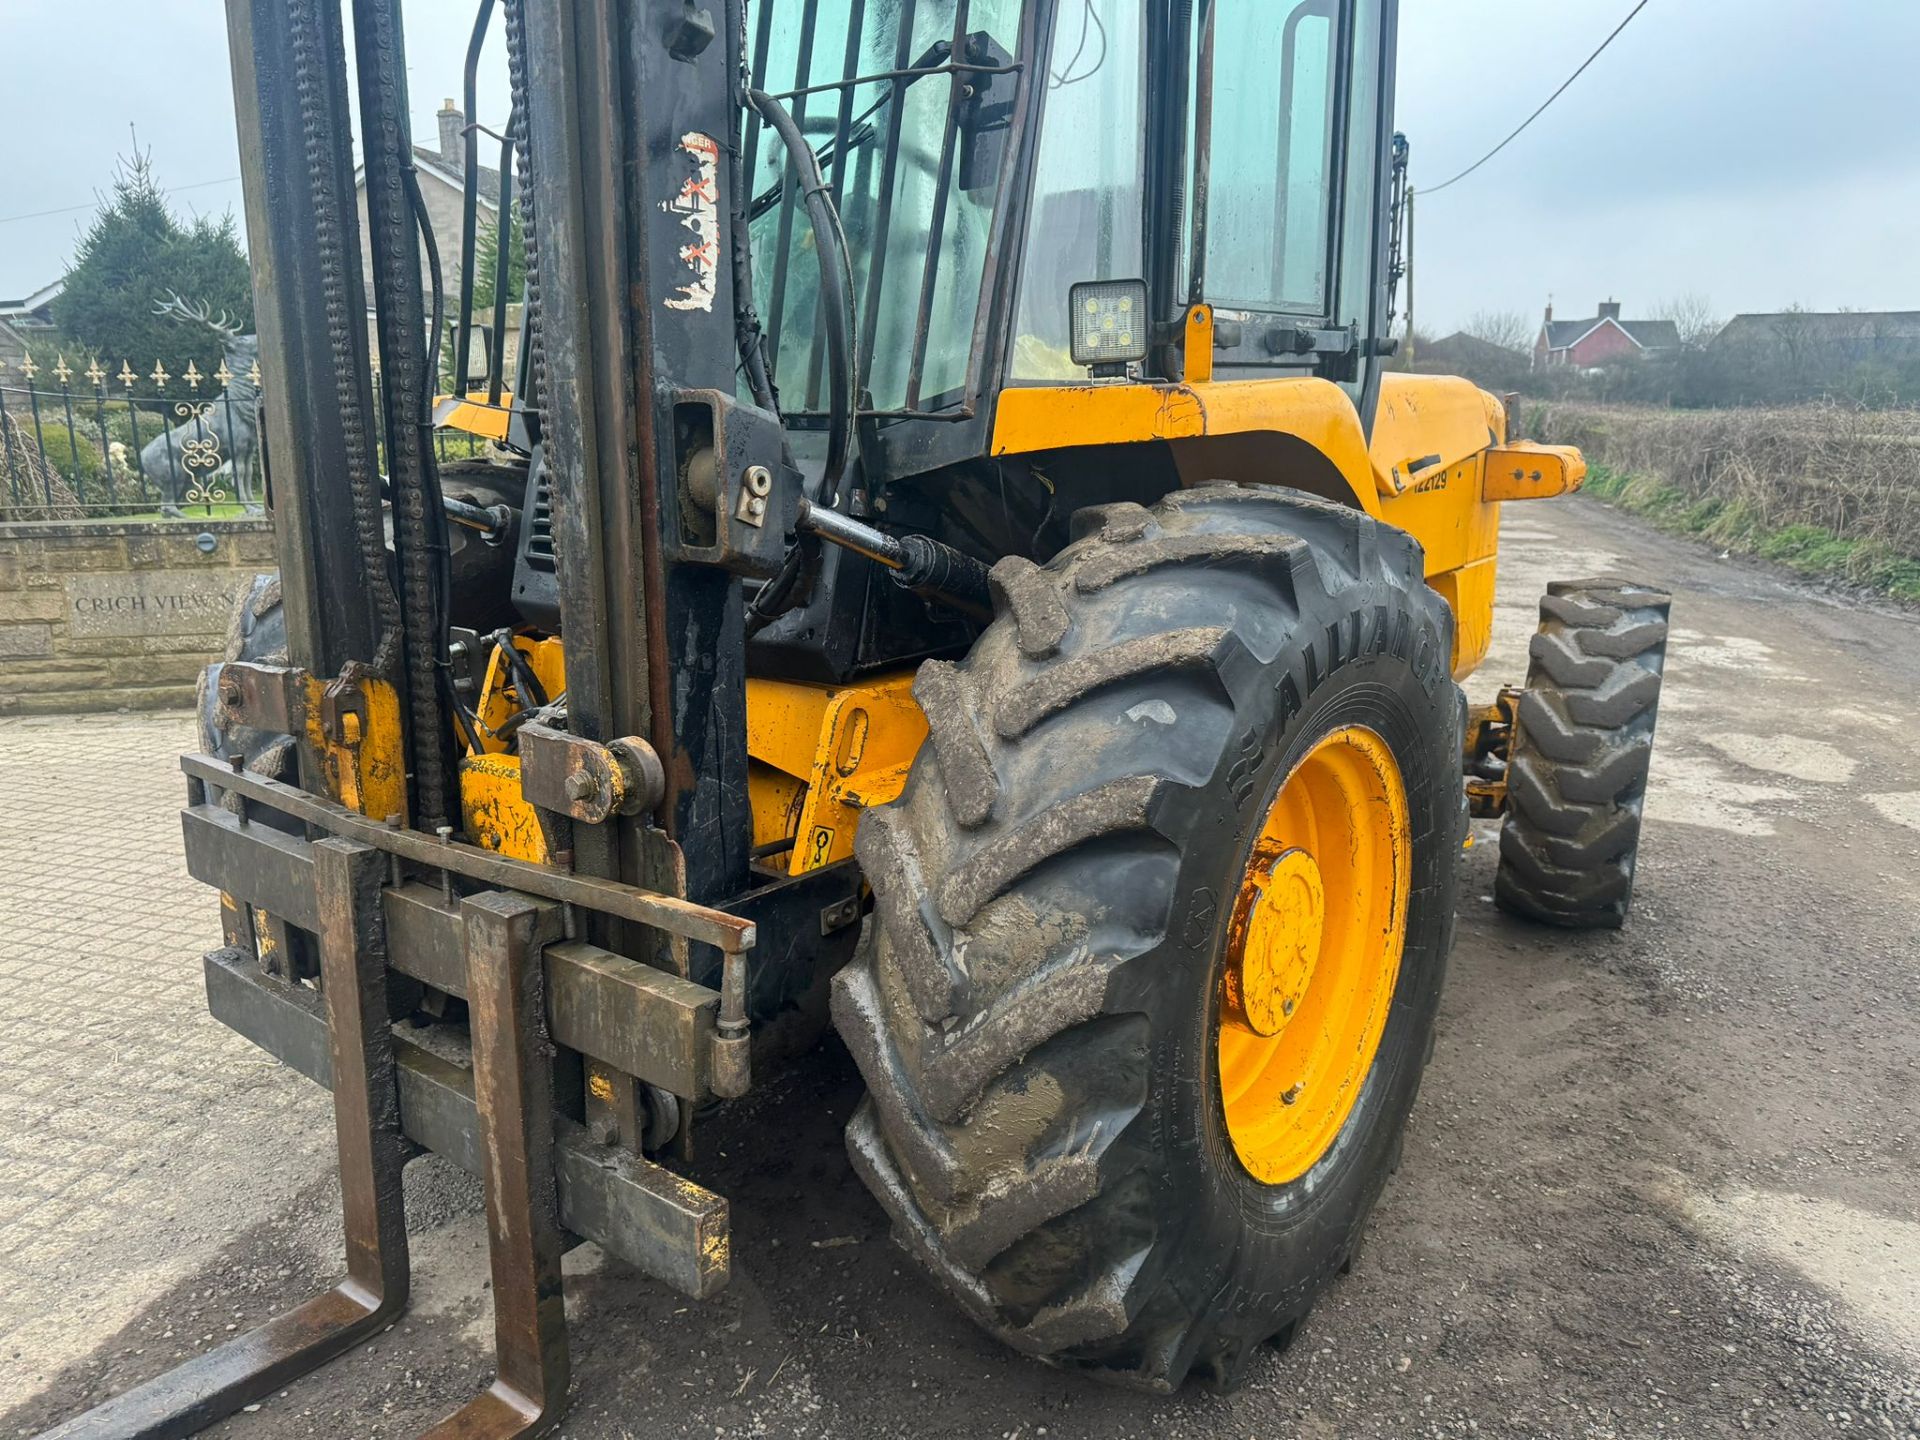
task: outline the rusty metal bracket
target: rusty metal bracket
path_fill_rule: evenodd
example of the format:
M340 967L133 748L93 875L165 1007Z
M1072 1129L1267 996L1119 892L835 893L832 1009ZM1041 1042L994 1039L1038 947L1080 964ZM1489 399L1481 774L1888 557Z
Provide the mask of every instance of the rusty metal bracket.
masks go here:
M721 1098L738 1098L747 1094L751 1087L750 1050L750 1024L747 1011L747 978L745 956L736 954L723 955L721 998L710 1046L710 1084L713 1094Z
M386 972L379 893L385 865L376 849L349 841L328 838L313 845L319 915L319 942L330 1041L348 1274L339 1285L247 1333L53 1428L41 1440L169 1440L194 1433L291 1382L383 1329L403 1311L408 1297L409 1266L401 1178L409 1144L401 1133L391 1033L385 998Z
M638 737L623 737L604 744L535 722L522 726L518 732L522 793L529 804L590 824L603 823L614 815L637 815L657 806L665 790L664 769L652 746Z
M237 772L211 757L192 753L181 756L181 768L191 781L239 795L334 834L356 840L411 861L465 876L486 886L515 890L605 913L719 949L725 955L741 954L757 941L753 923L697 903L621 883L516 860L473 846L388 826L313 793L249 772Z
M304 747L312 763L324 777L328 791L354 809L378 817L405 811L406 778L398 695L390 683L368 674L344 674L324 683L301 668L232 661L218 666L218 700L229 722L265 732L292 734Z
M555 1113L556 1176L561 1222L572 1236L595 1242L611 1255L692 1299L710 1298L730 1281L730 1210L726 1199L655 1163L598 1142L583 1126ZM223 949L203 957L209 1009L217 1019L323 1088L332 1084L326 1023L316 991L265 975L251 956ZM402 1032L393 1039L402 1128L407 1138L477 1178L484 1168L471 1068L408 1040Z
M220 665L217 689L221 705L232 723L263 731L305 734L318 701L317 715L322 736L332 745L356 746L363 740L369 719L366 697L356 682L340 676L322 685L314 684L308 672L300 668L234 661Z
M274 666L233 660L220 666L218 682L219 703L234 722L257 730L298 734L304 732L307 697L307 672L296 667Z
M820 933L823 938L860 921L863 911L863 897L857 888L855 893L823 908L820 912Z

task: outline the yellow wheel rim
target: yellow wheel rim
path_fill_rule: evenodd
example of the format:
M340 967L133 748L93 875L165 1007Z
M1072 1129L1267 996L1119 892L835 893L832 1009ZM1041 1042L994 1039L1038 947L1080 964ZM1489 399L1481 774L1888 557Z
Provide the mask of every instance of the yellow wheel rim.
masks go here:
M1297 1179L1327 1152L1345 1123L1371 1069L1390 1007L1403 951L1410 876L1410 831L1405 791L1398 765L1384 740L1366 728L1348 727L1323 737L1285 778L1254 843L1230 919L1217 1029L1218 1072L1227 1128L1240 1162L1257 1181L1277 1185Z

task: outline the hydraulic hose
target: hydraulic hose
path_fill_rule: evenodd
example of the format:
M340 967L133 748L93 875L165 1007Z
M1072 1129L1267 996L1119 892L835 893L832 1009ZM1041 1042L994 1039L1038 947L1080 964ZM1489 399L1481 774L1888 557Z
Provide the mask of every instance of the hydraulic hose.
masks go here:
M821 300L827 320L827 354L829 377L829 423L825 465L811 501L831 507L837 506L851 446L854 378L857 372L852 267L838 212L815 154L785 106L762 90L748 88L747 98L780 138L800 179L800 192L807 211L821 274Z

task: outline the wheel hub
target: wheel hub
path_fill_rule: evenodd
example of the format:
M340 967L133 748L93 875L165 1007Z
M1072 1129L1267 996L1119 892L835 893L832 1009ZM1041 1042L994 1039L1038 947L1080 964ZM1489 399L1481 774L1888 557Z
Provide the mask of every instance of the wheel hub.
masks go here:
M1237 971L1241 1018L1255 1034L1268 1038L1278 1034L1304 997L1319 957L1325 920L1325 894L1319 865L1307 851L1295 848L1283 852L1263 876L1256 871L1253 883L1259 892L1251 913L1245 944Z
M1258 1181L1280 1185L1301 1176L1330 1148L1348 1118L1374 1063L1396 983L1404 944L1412 843L1404 784L1393 753L1379 734L1356 725L1325 735L1283 780L1253 843L1230 921L1221 979L1216 1059L1227 1131L1243 1167Z

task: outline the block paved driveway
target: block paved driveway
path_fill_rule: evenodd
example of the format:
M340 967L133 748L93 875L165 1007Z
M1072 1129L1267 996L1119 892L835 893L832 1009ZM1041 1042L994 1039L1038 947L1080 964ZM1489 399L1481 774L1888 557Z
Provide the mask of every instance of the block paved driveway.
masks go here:
M198 957L220 941L215 896L185 874L177 816L185 787L174 758L192 745L192 716L177 713L0 719L0 1222L0 1411L18 1403L217 1251L237 1230L278 1209L330 1163L330 1102L326 1093L279 1066L207 1015ZM232 1319L208 1315L212 1331Z

